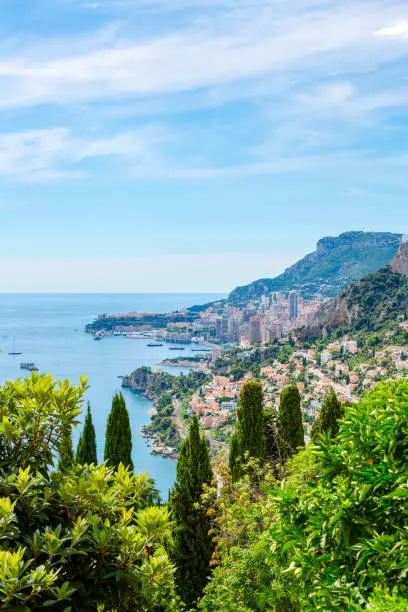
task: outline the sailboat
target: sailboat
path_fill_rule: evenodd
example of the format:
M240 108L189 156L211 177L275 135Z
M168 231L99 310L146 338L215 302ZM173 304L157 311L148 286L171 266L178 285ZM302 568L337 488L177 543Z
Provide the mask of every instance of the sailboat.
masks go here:
M13 351L7 353L9 354L7 355L14 356L22 355L22 352L19 352L15 351L15 338L13 335Z

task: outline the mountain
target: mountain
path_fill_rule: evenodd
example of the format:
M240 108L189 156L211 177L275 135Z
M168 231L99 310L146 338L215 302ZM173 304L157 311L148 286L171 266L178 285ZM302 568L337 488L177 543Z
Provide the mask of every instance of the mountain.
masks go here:
M248 285L234 289L227 300L230 304L241 305L272 291L300 290L304 297L312 297L318 295L325 297L333 297L342 289L355 280L362 278L368 274L376 271L386 265L393 259L401 244L402 235L393 233L352 231L341 234L337 237L325 237L318 241L315 251L288 268L280 275L272 279L261 279L253 282Z
M328 331L336 329L345 332L379 332L390 333L401 328L401 322L407 321L408 315L408 243L404 241L390 265L351 284L336 297L324 303L314 315L306 331L306 336L320 336L324 329Z

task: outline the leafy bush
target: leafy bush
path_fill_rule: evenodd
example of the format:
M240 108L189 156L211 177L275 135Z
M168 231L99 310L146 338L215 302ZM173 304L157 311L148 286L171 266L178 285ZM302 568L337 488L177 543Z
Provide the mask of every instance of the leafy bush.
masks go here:
M97 610L100 605L121 610L174 610L176 605L173 584L173 568L163 548L170 536L170 523L167 509L149 506L153 486L146 474L135 476L121 464L116 472L105 465L77 467L64 473L52 470L62 432L72 425L79 413L85 381L77 389L67 382L55 384L50 376L34 376L30 379L6 384L0 391L0 609L13 611L35 610L47 607L53 610Z

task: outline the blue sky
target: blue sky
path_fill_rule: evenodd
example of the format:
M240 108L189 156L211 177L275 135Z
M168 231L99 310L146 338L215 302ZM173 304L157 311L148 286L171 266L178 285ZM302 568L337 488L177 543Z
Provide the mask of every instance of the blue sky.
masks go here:
M224 291L259 277L275 275L313 248L319 237L353 229L408 232L408 5L405 1L319 0L0 0L0 210L1 214L0 291Z

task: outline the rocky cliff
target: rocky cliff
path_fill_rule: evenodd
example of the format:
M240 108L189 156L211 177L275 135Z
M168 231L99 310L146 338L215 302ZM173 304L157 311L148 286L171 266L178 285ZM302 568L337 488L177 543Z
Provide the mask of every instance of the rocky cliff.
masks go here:
M382 330L391 330L398 327L401 321L405 321L408 315L408 247L404 245L398 253L392 264L351 284L336 297L324 303L315 314L304 332L305 336L320 336L324 330L330 331L336 329L340 329L345 333L349 331L374 332Z
M395 272L400 274L406 278L408 278L408 239L403 241L401 246L391 264L391 269Z

